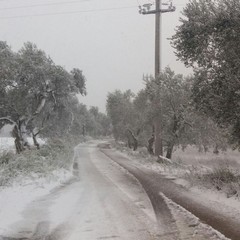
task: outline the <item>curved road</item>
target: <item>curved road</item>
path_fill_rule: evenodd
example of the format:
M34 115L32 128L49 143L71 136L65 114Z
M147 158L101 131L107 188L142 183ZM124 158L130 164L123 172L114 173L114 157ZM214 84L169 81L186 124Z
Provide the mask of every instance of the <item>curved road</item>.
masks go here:
M118 165L109 162L109 158L104 154L99 151L95 144L81 144L76 148L74 170L76 177L74 181L54 191L50 194L33 202L26 208L22 214L23 219L15 224L10 228L13 230L4 236L0 236L1 240L84 240L103 240L107 239L140 240L152 240L159 239L155 217L151 204L146 194L136 180L126 172L121 170Z
M142 240L194 240L221 239L215 234L211 235L194 224L188 222L189 216L171 208L165 197L184 207L205 222L233 240L239 240L240 232L239 225L236 219L228 219L192 198L187 191L158 174L135 165L116 151L108 149L108 145L104 144L98 147L96 142L81 144L76 148L74 166L75 180L55 190L50 194L31 203L22 213L22 220L16 223L11 227L12 231L4 236L0 236L0 240L94 240L103 239Z
M201 222L205 223L221 233L226 237L233 240L240 240L240 216L226 216L218 211L220 209L213 209L207 202L204 204L196 198L184 188L178 185L156 172L138 166L120 154L113 150L109 149L103 144L101 148L102 152L111 159L126 169L138 179L144 188L148 195L151 201L154 208L155 213L159 222L163 221L162 216L163 214L168 216L165 220L165 224L168 224L167 221L171 221L171 213L168 213L166 209L166 204L164 198L161 194L162 193L168 198L175 203L181 206L190 212L201 220Z

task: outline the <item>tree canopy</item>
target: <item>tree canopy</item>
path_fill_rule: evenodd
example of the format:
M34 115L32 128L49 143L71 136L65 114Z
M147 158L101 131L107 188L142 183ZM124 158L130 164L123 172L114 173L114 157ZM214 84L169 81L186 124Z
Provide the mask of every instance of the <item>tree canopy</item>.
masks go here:
M239 116L240 108L239 102L240 90L240 50L239 46L240 32L240 2L237 0L191 0L187 5L183 11L183 18L181 18L181 24L177 29L176 33L172 38L172 44L176 50L176 53L179 59L184 62L186 66L194 67L195 79L193 86L193 98L196 105L197 109L211 117L215 120L220 127L230 128L232 133L232 140L240 146L240 120Z
M30 134L33 136L35 145L37 145L36 136L40 133L45 136L62 136L69 133L76 133L77 129L79 134L83 133L83 127L91 118L91 112L85 107L80 104L76 96L77 94L86 95L86 80L81 70L76 68L69 72L62 67L54 63L51 58L47 56L45 52L37 48L36 44L26 43L18 52L14 52L5 42L0 41L0 128L5 124L9 123L14 125L13 135L15 138L17 153L29 146L27 138ZM96 129L101 127L106 129L107 122L106 115L97 112L97 116L98 120L94 119L94 125L88 126L89 132L97 131ZM105 134L103 129L97 132L97 134Z
M126 137L126 133L127 129L134 129L135 131L135 127L134 123L135 119L134 116L135 114L133 106L133 100L134 94L129 90L122 92L119 90L114 91L116 92L110 93L108 94L107 99L106 110L107 108L107 113L111 121L113 128L113 134L115 138L116 139L120 140L124 140Z
M162 130L163 146L166 153L166 157L171 158L175 146L180 146L184 148L188 145L193 145L198 146L199 151L207 151L211 148L215 149L217 153L220 149L224 150L228 144L225 136L225 132L220 131L216 124L207 116L199 113L194 107L192 99L192 91L194 82L194 78L190 77L183 77L182 75L176 74L168 67L156 78L150 77L144 78L145 87L136 94L134 94L129 90L124 92L117 90L109 94L107 100L107 112L113 127L113 133L116 140L126 141L130 148L136 140L138 146L146 146L150 154L154 154L154 149L153 145L156 133L154 127L155 118L161 109L162 120L161 118Z

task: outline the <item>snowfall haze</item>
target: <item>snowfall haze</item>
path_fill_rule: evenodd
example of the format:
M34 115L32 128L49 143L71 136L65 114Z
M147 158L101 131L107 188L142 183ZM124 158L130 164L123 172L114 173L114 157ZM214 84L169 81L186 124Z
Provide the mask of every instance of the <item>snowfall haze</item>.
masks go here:
M64 1L53 0L49 1L18 0L20 1L9 0L11 1L0 1L0 11L1 15L0 28L0 39L7 42L15 51L20 49L25 42L33 42L41 49L45 51L56 63L63 66L68 70L76 67L82 69L87 79L87 89L88 95L85 97L79 97L80 101L89 106L98 106L101 111L105 111L105 104L107 93L117 89L123 90L130 89L135 93L143 87L142 74L154 74L154 32L155 20L153 15L140 15L138 12L138 4L148 3L148 0L104 0L100 1L96 0L81 0L66 4L56 4ZM174 34L174 30L179 23L182 9L189 0L180 0L178 1L173 1L177 8L176 12L172 13L163 14L162 21L162 68L169 65L176 73L187 74L191 71L185 68L184 65L177 61L172 48L168 39ZM20 8L23 6L29 6L33 7Z

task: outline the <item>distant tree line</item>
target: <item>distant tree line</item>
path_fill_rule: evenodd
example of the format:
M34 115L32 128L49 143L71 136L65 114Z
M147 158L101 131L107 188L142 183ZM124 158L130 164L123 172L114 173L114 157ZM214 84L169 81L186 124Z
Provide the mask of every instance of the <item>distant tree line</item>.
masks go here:
M78 102L77 94L86 95L86 80L81 70L75 68L69 72L62 67L55 64L51 58L43 51L38 49L37 46L31 43L25 43L23 47L16 53L8 46L6 42L0 41L0 128L7 124L12 124L14 128L12 134L15 139L15 144L18 154L29 147L28 137L31 135L37 148L40 147L37 140L39 134L44 137L62 137L69 134L76 135L105 135L109 134L109 122L107 116L99 112L97 107L92 107L89 111L86 106Z

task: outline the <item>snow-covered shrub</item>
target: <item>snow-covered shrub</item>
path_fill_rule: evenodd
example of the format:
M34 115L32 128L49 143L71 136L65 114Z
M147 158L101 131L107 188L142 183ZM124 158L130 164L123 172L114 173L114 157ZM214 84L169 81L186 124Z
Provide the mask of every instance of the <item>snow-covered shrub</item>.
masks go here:
M69 169L73 163L73 148L77 142L73 139L64 140L58 139L54 139L47 141L47 143L40 148L40 150L35 149L27 150L19 154L8 153L1 155L0 160L1 164L0 165L0 186L3 186L11 184L13 180L19 177L34 177L35 178L40 177L44 177L50 175L55 170L64 168L65 169Z
M14 154L12 151L5 151L1 153L0 158L0 165L4 164L8 164L11 159L13 158Z
M221 166L210 170L211 169L202 171L198 168L194 169L191 169L186 175L187 179L191 182L192 185L196 185L205 187L210 189L214 189L225 193L227 197L231 197L234 196L239 197L240 195L240 173L237 171L235 171L230 168L226 166Z

